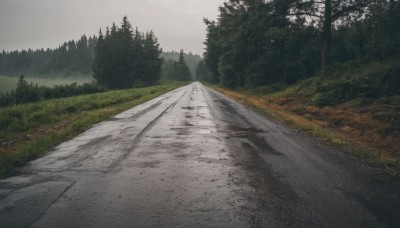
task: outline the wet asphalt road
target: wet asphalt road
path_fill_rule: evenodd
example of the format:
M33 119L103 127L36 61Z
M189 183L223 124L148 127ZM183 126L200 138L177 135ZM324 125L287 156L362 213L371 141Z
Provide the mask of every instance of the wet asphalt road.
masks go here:
M52 151L22 168L18 174L0 181L0 227L225 227L400 227L400 180L391 177L313 139L265 117L198 83L192 83L120 114L95 126L72 140L61 144Z

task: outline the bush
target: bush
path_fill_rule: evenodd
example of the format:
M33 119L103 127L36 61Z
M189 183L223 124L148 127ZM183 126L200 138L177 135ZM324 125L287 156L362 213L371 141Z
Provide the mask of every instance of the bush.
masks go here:
M23 75L21 75L18 82L16 90L10 93L0 94L0 106L4 107L9 106L26 103L36 102L40 100L45 100L55 98L59 98L95 93L104 92L105 89L93 83L87 83L80 85L74 83L67 85L58 85L52 88L47 87L43 86L39 87L39 86L32 83L28 84Z
M345 66L333 68L328 78L319 78L319 85L312 99L315 105L322 106L335 105L360 97L373 98L386 97L400 95L400 64L397 62L388 62L384 63L372 63L353 69Z

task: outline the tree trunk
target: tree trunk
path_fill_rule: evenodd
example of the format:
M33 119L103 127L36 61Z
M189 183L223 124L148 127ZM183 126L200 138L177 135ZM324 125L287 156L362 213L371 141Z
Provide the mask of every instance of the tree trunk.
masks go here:
M331 5L331 0L325 0L325 7L324 18L322 35L322 39L321 60L321 71L322 75L325 75L327 66L329 65L329 57L331 41L332 18Z

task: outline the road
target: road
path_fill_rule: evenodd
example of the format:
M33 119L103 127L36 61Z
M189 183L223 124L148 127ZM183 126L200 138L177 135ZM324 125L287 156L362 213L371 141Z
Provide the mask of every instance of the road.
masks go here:
M21 168L14 176L0 180L0 227L225 227L400 227L400 183L398 179L388 176L378 169L363 164L352 157L325 145L314 139L260 114L199 83L192 83L122 113L94 126L77 137L56 147L53 151Z

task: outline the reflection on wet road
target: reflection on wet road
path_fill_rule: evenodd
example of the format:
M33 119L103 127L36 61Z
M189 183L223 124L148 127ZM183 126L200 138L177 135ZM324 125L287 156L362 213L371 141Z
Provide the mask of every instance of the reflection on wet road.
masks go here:
M261 115L198 83L192 83L120 114L95 126L72 140L60 145L43 157L31 162L20 170L19 174L0 181L0 227L204 227L344 227L362 227L395 226L400 224L400 185L398 180L387 176L378 170L362 164L352 158L324 145L313 139Z

